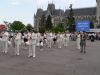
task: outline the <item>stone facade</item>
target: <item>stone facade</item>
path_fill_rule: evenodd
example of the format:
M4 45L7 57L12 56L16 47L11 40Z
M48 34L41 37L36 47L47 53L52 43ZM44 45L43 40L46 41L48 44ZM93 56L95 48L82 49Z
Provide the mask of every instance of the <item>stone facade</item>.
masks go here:
M97 19L100 24L100 0L96 0L97 2Z
M61 9L55 9L55 4L51 4L53 3L49 4L48 5L47 10L44 10L40 8L41 9L37 9L37 12L34 16L34 26L38 31L40 20L42 15L45 15L47 17L49 15L51 15L52 19L52 21L53 25L57 25L57 23L61 22L65 24L66 24L66 19L70 11L71 10L66 9L65 11ZM99 4L99 6L98 7L84 8L77 9L73 9L74 15L75 20L90 20L92 18L95 23L96 20L96 13L99 14L97 16L99 16L100 15L100 11L96 12L98 10L100 6L100 1L98 0Z

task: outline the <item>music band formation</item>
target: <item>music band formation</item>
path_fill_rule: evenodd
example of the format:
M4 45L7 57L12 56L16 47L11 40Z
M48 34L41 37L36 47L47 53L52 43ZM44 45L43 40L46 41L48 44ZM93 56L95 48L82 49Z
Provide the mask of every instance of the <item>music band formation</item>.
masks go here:
M67 49L68 44L69 46L69 42L73 40L74 41L76 41L76 48L80 50L81 53L86 53L86 43L87 39L91 39L91 41L95 41L93 40L95 39L100 39L100 35L98 35L98 38L97 37L97 35L95 33L89 34L85 32L81 32L69 33L70 32L56 33L48 32L44 33L28 32L23 33L17 32L10 32L10 33L6 31L4 31L0 33L0 35L1 51L2 52L6 54L8 53L9 46L15 47L14 48L14 55L20 55L21 46L24 46L24 48L27 48L28 52L28 57L36 57L36 51L37 49L35 48L39 47L41 51L42 49L43 51L43 47L45 46L49 46L47 47L52 49L53 45L55 45L59 48L62 49L62 47L66 47L66 51Z

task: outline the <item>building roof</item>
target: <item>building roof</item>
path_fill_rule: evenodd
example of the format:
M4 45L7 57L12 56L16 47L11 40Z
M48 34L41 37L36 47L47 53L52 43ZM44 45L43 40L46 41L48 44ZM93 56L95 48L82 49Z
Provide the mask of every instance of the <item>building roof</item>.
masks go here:
M75 16L81 16L84 15L82 16L91 15L96 15L96 7L92 7L90 8L86 8L74 9L73 10ZM69 14L70 10L67 9L64 14L64 16L67 16Z
M64 11L60 9L58 9L54 11L53 15L56 16L60 16L64 14Z
M55 16L60 16L64 14L64 11L60 9L56 9L58 10L54 10L52 15ZM39 17L43 15L43 14L47 15L48 13L48 11L46 10L44 11L37 11L36 16L37 17Z
M73 9L74 16L85 16L92 15L96 15L96 9L97 11L96 7L92 7L88 8L85 8ZM51 7L49 8L54 10L51 12L52 15L55 16L68 16L69 12L70 12L70 9L66 9L65 13L64 10L60 9L55 9L55 5L53 4L48 4L48 7ZM40 16L49 14L51 13L49 12L48 11L50 10L45 10L44 12L44 10L40 8L40 9L37 10L36 17L42 17Z

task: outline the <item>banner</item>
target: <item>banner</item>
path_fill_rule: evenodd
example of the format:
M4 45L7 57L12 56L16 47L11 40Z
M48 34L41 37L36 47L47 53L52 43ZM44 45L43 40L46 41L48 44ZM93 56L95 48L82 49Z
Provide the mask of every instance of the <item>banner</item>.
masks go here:
M90 30L90 21L88 20L80 20L76 22L76 31L78 32L82 31L89 32Z

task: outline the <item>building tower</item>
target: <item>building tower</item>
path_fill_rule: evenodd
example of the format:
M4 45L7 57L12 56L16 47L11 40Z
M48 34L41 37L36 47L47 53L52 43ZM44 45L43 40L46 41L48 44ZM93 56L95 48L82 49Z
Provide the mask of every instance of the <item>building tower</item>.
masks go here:
M97 4L97 19L100 24L100 0L96 0Z
M55 9L55 5L53 4L48 4L47 12L48 10L51 14L52 15Z

